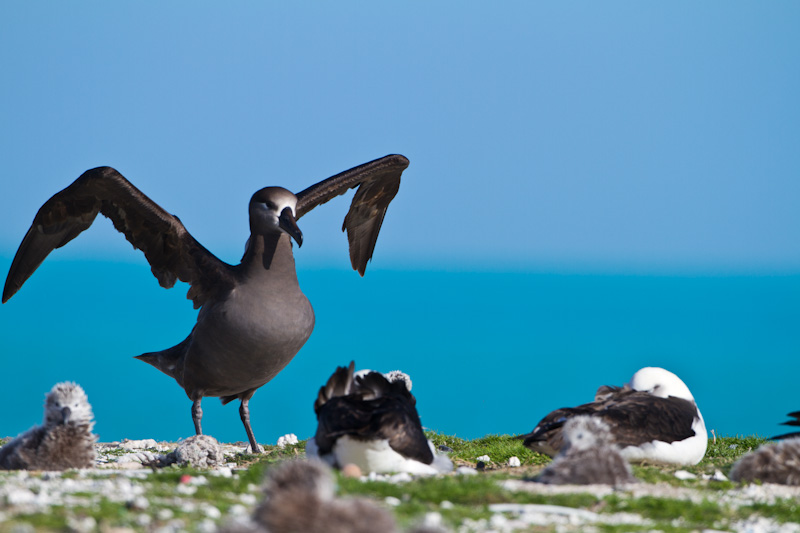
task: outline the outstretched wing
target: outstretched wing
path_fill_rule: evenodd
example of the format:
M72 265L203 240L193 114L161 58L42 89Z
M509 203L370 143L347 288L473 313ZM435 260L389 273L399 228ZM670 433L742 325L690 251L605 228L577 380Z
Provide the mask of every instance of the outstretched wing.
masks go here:
M178 218L170 214L142 193L112 167L98 167L85 172L72 184L52 197L41 207L21 244L13 261L4 288L2 302L6 301L13 296L44 260L54 249L63 246L89 227L99 212L111 219L114 225L134 247L143 251L161 287L171 288L177 279L192 284L187 297L193 300L195 308L199 308L210 297L233 288L233 278L231 267L210 253L188 233Z
M800 426L800 411L796 411L788 414L787 416L791 418L791 420L782 423L782 425L793 426ZM800 436L800 432L792 432L784 434L771 437L770 436L770 440L781 440Z
M409 164L408 159L401 155L390 155L358 166L331 177L312 186L297 194L296 218L298 219L317 206L345 193L352 188L358 187L344 221L342 230L347 231L352 268L363 276L368 262L372 257L378 235L389 204L398 192L401 174Z

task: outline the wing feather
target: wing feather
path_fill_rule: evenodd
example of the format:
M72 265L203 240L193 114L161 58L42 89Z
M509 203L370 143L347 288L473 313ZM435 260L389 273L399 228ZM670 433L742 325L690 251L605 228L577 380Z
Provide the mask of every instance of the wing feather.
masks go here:
M63 246L90 227L99 212L107 217L135 248L143 251L159 284L166 288L172 287L177 279L192 284L187 297L193 300L195 309L201 306L207 299L233 287L232 267L218 259L195 240L188 232L178 218L170 214L136 188L112 167L98 167L85 172L73 183L52 197L40 208L13 261L4 288L2 302L6 301L13 296L53 250Z
M401 155L388 155L345 171L320 182L297 194L296 218L298 219L317 206L327 202L353 188L358 187L344 221L342 230L347 232L352 268L363 276L368 262L372 257L379 232L389 204L398 192L401 174L409 164L408 159Z

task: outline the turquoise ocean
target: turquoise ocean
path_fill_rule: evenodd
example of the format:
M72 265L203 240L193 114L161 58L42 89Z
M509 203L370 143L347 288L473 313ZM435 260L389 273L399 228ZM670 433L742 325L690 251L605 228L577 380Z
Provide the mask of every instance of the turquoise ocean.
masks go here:
M395 271L371 267L363 279L350 270L299 270L301 285L315 308L317 325L307 345L278 377L259 390L250 403L253 427L259 442L274 443L281 434L294 433L302 439L313 435L316 423L312 405L318 390L336 367L355 360L357 367L385 371L400 369L410 374L424 427L465 438L527 432L552 409L591 401L598 385L624 383L643 366L661 366L678 374L692 390L708 426L719 435L756 434L767 436L780 432L787 412L800 409L797 374L800 369L800 276L670 276L409 270ZM186 337L196 317L182 284L169 291L160 289L145 264L50 259L42 266L14 298L0 308L0 436L12 436L40 422L44 394L58 381L73 380L84 386L94 409L101 441L148 438L173 441L193 434L189 400L173 380L132 356L173 346ZM204 431L225 442L246 441L236 402L223 407L217 398L204 399Z

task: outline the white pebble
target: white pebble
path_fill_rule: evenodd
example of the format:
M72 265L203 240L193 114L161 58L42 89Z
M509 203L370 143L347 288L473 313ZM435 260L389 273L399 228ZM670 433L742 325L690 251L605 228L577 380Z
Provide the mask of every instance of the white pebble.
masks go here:
M718 481L728 481L728 479L720 470L716 470L714 474L711 476L711 480Z
M127 450L142 450L148 448L157 448L157 443L154 439L132 440L127 440L127 439L121 442L120 447Z
M401 500L397 498L392 496L387 496L384 501L388 505L394 507L399 506L401 502Z
M683 470L679 470L674 473L675 477L681 480L685 480L696 479L697 477L696 475L690 472Z
M17 505L24 505L33 503L36 499L36 495L32 492L24 488L19 488L9 492L6 497L8 504L12 506Z
M277 442L277 447L283 448L287 445L292 445L298 443L298 437L294 434L290 433L280 437Z
M491 460L489 456L487 455L483 455L476 458L476 461L490 462Z
M244 493L239 496L239 499L243 504L253 506L257 503L258 499L257 498L254 494Z
M519 467L521 466L521 462L519 458L515 456L513 456L509 458L508 462L508 466L511 467Z
M461 466L456 469L456 473L462 475L475 475L477 474L477 470L473 468L465 466Z
M207 518L203 520L195 526L195 530L199 533L214 533L218 531L215 523L211 520Z
M219 519L222 515L220 510L212 505L205 505L202 510L204 514L208 517L212 519Z
M245 517L250 515L248 510L245 506L238 504L234 504L229 508L228 513L229 515L235 517Z
M454 505L453 503L447 500L443 500L440 504L441 508L446 510L453 509Z
M181 495L189 496L194 495L197 491L197 487L187 484L180 484L176 487L175 492Z
M164 521L170 520L174 515L173 511L169 509L164 508L159 510L156 515L159 520Z
M403 472L401 473L395 474L389 477L389 482L395 484L407 482L411 481L413 478L409 473Z
M441 528L443 524L443 518L441 514L437 512L429 512L425 514L422 524L424 528Z
M210 471L209 474L215 476L227 478L232 477L233 475L232 469L227 467L221 467Z
M505 528L508 523L508 519L504 515L500 514L493 514L490 519L490 525L493 529L497 529L502 530Z

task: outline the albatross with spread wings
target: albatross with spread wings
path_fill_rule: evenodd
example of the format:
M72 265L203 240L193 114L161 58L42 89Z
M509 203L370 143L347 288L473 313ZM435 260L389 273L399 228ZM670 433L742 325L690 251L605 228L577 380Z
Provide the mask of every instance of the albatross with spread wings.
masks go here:
M4 303L15 294L51 251L64 245L90 226L99 212L109 218L133 246L143 251L160 285L168 289L179 279L191 285L187 295L200 310L196 324L186 339L170 349L136 356L174 378L192 401L192 416L197 434L203 434L201 401L204 396L220 397L224 404L240 398L240 414L253 452L260 450L250 425L248 403L255 391L276 376L304 345L314 328L314 312L297 281L291 239L302 245L303 236L295 221L317 206L357 187L342 229L347 231L352 267L363 276L389 204L398 191L401 174L410 162L401 155L389 155L338 174L295 194L281 187L267 187L256 192L249 202L250 235L241 264L233 266L221 261L193 238L179 220L142 193L113 168L99 167L86 171L77 180L46 202L37 214L12 263L3 292Z

